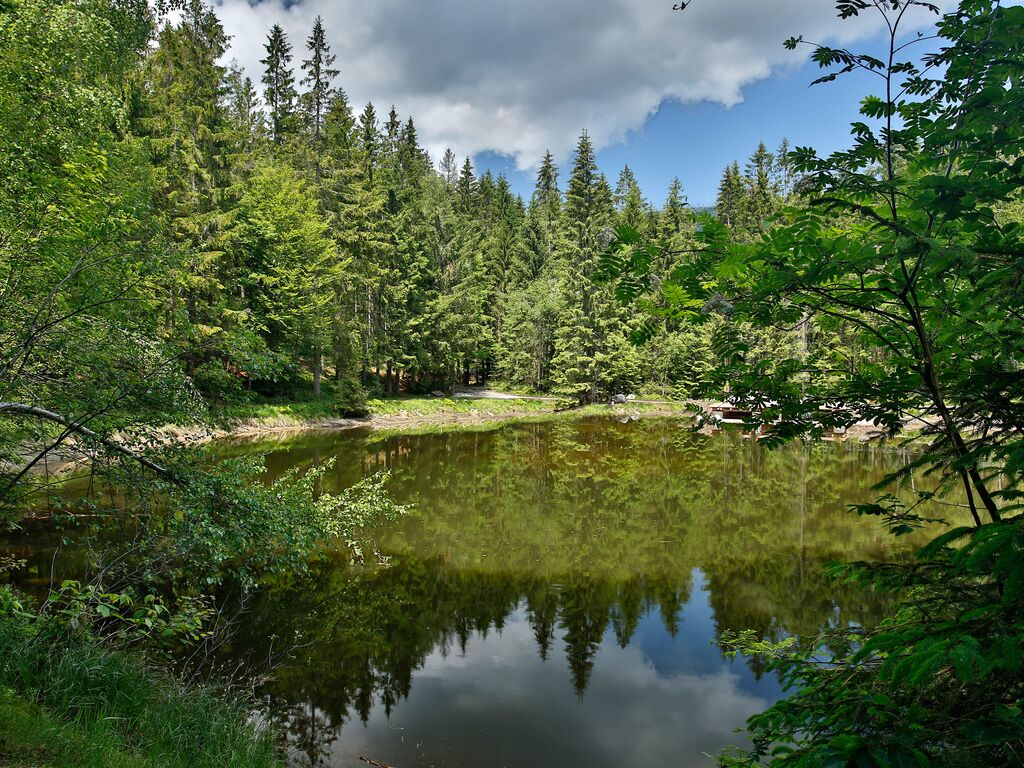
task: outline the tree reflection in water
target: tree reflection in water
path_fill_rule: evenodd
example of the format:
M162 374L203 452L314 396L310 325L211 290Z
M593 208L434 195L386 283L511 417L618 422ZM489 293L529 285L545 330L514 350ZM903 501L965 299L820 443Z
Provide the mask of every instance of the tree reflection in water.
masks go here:
M655 420L623 425L606 418L509 426L485 431L414 435L345 434L316 436L275 446L267 461L271 475L293 466L337 458L333 484L343 485L380 468L392 470L394 495L417 506L412 517L377 533L392 566L356 569L328 557L311 577L267 590L232 652L264 659L283 644L295 649L265 687L289 733L296 764L348 765L358 758L341 726L358 718L367 726L361 736L367 749L406 749L404 764L554 764L623 765L623 751L601 750L602 738L637 739L636 754L658 762L692 747L695 759L738 739L729 733L779 692L755 659L729 665L710 644L721 630L754 628L764 636L813 638L823 626L871 624L884 614L889 597L826 581L820 568L826 560L905 558L918 542L911 537L896 544L875 524L846 512L845 503L872 497L871 487L902 462L898 455L840 446L765 451L747 439L690 435L679 421ZM431 700L410 700L414 679ZM527 679L533 689L524 703L515 697ZM468 726L472 721L488 736L481 742ZM543 734L543 753L528 745ZM604 722L602 714L609 706L620 713Z

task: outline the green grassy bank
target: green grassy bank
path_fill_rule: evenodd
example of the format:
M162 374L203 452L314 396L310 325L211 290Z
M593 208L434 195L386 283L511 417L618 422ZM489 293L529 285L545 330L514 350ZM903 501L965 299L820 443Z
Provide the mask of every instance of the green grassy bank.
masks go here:
M198 686L187 686L141 661L137 654L106 647L87 636L43 623L8 616L0 619L0 765L13 767L108 768L266 768L281 765L269 732L252 723L244 706Z

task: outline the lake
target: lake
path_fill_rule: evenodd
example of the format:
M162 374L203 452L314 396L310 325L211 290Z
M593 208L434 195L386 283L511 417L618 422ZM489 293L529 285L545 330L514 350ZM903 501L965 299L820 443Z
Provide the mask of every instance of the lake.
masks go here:
M272 442L223 445L223 453L266 452L268 475L333 460L325 485L339 488L373 472L389 470L393 495L414 508L407 518L373 532L387 565L351 568L342 557L326 557L309 576L274 585L251 602L225 654L226 663L276 667L258 690L286 732L292 764L326 766L415 766L501 768L713 765L707 754L744 741L736 728L783 694L778 682L757 659L724 659L715 641L723 630L756 629L764 638L811 637L825 627L871 624L883 617L893 598L829 582L821 567L831 560L891 560L908 557L921 539L893 540L874 519L857 518L845 505L878 497L872 486L903 463L898 454L841 444L768 450L747 438L691 434L682 420L559 419L419 435L356 431L314 433ZM48 576L48 555L40 547L32 565L37 580ZM912 477L898 493L912 495Z

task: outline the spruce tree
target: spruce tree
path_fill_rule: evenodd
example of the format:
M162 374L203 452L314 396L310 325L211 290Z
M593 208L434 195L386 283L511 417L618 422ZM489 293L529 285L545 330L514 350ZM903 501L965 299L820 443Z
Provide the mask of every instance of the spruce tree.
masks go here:
M264 118L258 93L251 79L245 75L237 61L233 61L227 73L226 81L229 112L232 120L246 151L252 151L264 128Z
M305 74L301 82L308 89L302 94L301 103L303 116L313 163L315 182L319 188L325 151L324 132L324 120L334 95L333 80L339 75L339 70L333 67L336 58L330 51L321 17L317 16L310 36L306 42L310 57L303 61L301 66Z
M692 226L692 216L689 210L686 196L683 192L682 183L678 177L674 177L670 185L666 200L659 217L659 232L662 238L673 238Z
M225 69L219 64L229 41L215 13L200 0L189 1L179 23L164 25L143 69L144 93L136 113L137 131L150 139L152 161L159 171L156 203L173 246L178 251L177 268L167 275L165 317L168 335L181 339L186 367L201 387L215 386L212 382L221 380L235 349L245 347L232 334L245 334L244 298L233 278L237 269L224 255L224 235L233 195L233 161L240 149L229 112ZM199 336L208 340L201 343L195 341Z
M498 364L500 376L511 382L543 390L550 386L551 361L554 351L554 336L559 309L560 256L564 255L562 244L562 202L558 184L558 171L551 153L547 152L539 167L534 190L522 221L521 254L518 282L508 296L503 324L502 342L498 347Z
M279 146L294 133L296 116L295 111L296 93L294 85L294 76L291 66L291 47L280 24L275 24L270 31L265 47L267 56L260 61L265 67L263 78L265 102L269 112L269 125L271 140Z
M725 168L720 183L715 206L716 216L729 227L739 227L745 203L746 191L738 162L734 162Z
M290 360L308 362L313 374L313 395L319 395L324 354L331 341L333 318L331 310L348 261L339 258L325 219L318 211L315 198L298 173L280 160L270 160L258 165L240 201L232 233L231 246L249 266L248 281L253 287L253 304L266 324L267 343L279 354Z
M627 164L620 173L615 192L615 206L618 213L617 224L628 226L641 233L646 229L649 221L650 206L643 198L640 188L632 171Z
M462 166L457 183L456 196L457 194L457 204L460 210L466 213L472 210L475 200L477 186L477 182L473 170L473 166L469 157L466 157Z
M743 204L740 208L740 218L742 226L750 233L760 233L764 231L767 220L778 207L781 201L775 178L775 158L762 141L746 163L744 178L746 190Z
M459 168L457 159L451 148L447 148L439 164L439 172L442 178L449 187L454 186L458 178Z
M790 156L792 149L788 138L784 138L776 152L774 165L777 190L784 200L789 198L793 191L794 177L793 163Z
M359 139L362 151L364 166L364 172L368 179L372 183L380 152L380 140L379 127L373 103L367 103L364 108L359 119Z
M567 189L565 207L565 234L561 296L562 308L556 333L556 350L552 365L554 382L563 394L581 402L594 402L612 382L610 374L611 350L619 347L614 336L622 334L616 302L608 286L596 286L593 281L602 249L598 238L612 223L614 213L613 194L605 178L599 173L592 144L584 131L577 146L575 161Z

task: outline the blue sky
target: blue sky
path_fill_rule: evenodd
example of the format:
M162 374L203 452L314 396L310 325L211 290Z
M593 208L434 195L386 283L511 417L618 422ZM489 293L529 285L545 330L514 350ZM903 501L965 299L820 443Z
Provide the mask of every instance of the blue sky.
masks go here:
M598 149L600 166L613 181L624 163L631 165L651 202L660 203L673 176L679 175L693 205L712 203L723 166L734 160L743 161L762 139L774 149L783 138L826 151L846 145L849 124L870 84L862 76L808 89L819 70L806 63L810 50L786 51L781 43L790 36L858 48L879 46L883 20L872 10L851 21L837 21L833 0L693 0L684 12L673 11L674 0L435 0L419 3L391 0L213 0L232 42L230 53L258 84L261 80L264 37L272 24L281 24L292 43L297 67L314 19L321 16L341 74L338 81L357 108L371 100L383 116L395 105L401 119L413 115L421 141L436 161L449 146L459 156L472 156L479 168L507 174L515 190L528 197L538 161L548 149L566 169L579 134L585 127ZM935 17L918 10L908 17L907 30L930 27ZM944 9L956 0L935 0Z
M678 175L692 206L713 205L723 167L735 160L742 164L762 140L774 151L786 136L792 145L811 146L825 153L848 146L850 122L858 118L859 102L874 86L868 75L850 75L829 83L808 87L821 71L809 62L795 71L780 73L744 88L744 101L730 108L707 100L693 105L667 100L639 130L630 131L625 140L611 145L598 152L598 164L613 184L624 164L632 169L646 197L655 204L662 204L671 180ZM518 171L512 158L485 151L473 159L479 169L506 174L514 190L528 199L536 178L533 170ZM572 165L568 160L560 166L560 183L563 189Z

